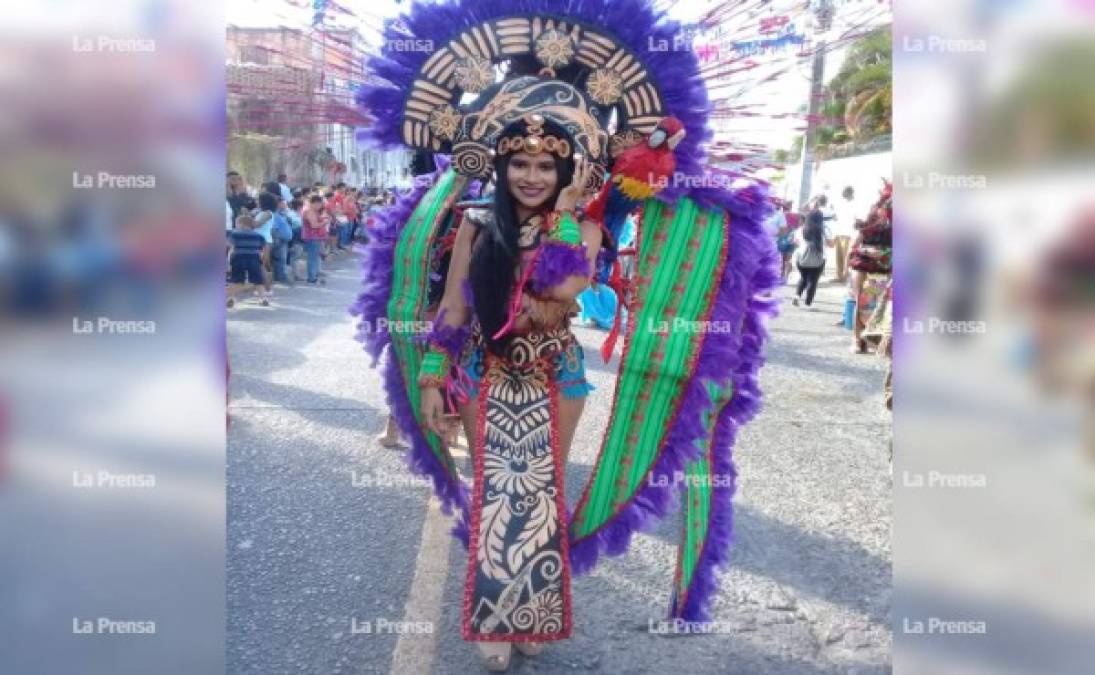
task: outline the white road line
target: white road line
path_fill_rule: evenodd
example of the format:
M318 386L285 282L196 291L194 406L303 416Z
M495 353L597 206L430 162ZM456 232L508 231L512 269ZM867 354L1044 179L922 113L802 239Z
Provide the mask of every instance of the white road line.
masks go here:
M431 496L427 506L411 589L404 609L403 622L428 622L434 627L431 633L400 633L393 654L390 675L415 675L431 672L441 623L442 597L449 570L451 517L442 514L439 501Z

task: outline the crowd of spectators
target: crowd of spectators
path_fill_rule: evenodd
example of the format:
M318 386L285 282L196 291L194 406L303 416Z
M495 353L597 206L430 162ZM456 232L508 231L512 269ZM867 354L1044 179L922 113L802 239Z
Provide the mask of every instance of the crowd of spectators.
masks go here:
M340 182L330 186L317 182L307 186L291 187L285 173L255 189L248 187L239 172L229 171L226 177L226 238L227 274L226 305L233 308L240 295L250 292L261 305L269 306L271 292L276 284L292 286L302 281L314 286L327 283L323 264L347 255L354 243L367 241L369 226L377 210L395 199L389 192L367 192Z

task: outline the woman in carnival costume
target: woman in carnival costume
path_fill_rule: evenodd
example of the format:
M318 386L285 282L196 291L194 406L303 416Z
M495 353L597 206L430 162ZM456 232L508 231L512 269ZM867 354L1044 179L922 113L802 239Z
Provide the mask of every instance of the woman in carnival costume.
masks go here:
M486 668L506 669L513 645L528 656L572 634L571 575L591 570L600 554L624 554L634 532L666 514L672 499L681 499L683 528L669 611L670 618L704 621L716 588L715 569L728 561L734 472L730 449L737 429L757 412L765 319L775 311L768 293L778 282L778 253L762 225L770 201L758 185L731 190L703 164L706 92L694 53L651 51L648 44L670 44L681 26L665 20L645 1L600 2L464 0L418 5L387 29L385 50L368 65L380 83L362 88L357 101L377 121L361 135L382 146L406 145L434 154L437 170L379 217L364 263L364 289L351 311L360 318L358 337L382 367L389 404L406 440L411 470L430 477L445 512L460 511L454 535L468 547L462 614L463 638L479 643ZM572 509L564 499L564 466L587 393L583 352L568 326L577 298L596 273L611 280L629 314L610 417L589 482ZM470 489L445 444L447 419L463 421L474 468ZM635 217L634 275L619 275L615 239L626 216ZM430 52L403 51L390 46L410 37L434 45ZM475 186L494 180L492 197L467 201ZM614 351L615 330L601 352L606 361ZM408 329L432 317L426 336ZM676 171L691 180L667 181Z
M856 302L853 318L853 338L852 351L856 353L868 353L868 339L879 340L880 334L877 330L865 331L873 315L888 302L892 294L891 286L892 270L892 184L884 182L879 198L872 207L866 223L858 230L849 252L849 267L852 271L852 292Z

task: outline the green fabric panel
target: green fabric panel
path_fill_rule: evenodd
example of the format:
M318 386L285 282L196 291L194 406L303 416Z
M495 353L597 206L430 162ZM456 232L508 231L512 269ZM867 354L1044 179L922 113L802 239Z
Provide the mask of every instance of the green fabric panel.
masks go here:
M464 189L467 181L450 168L425 195L414 210L398 241L394 254L393 265L392 295L388 305L388 320L394 322L418 320L422 302L427 291L429 262L427 256L439 219L444 216L445 206L448 200ZM403 374L409 400L417 420L421 423L419 416L420 392L417 381L423 350L414 340L414 334L410 332L392 332L391 345ZM443 450L439 437L426 430L425 435L433 451L454 477L458 474L450 454Z
M670 414L667 398L672 396L672 389L679 378L672 366L674 343L679 344L670 324L670 332L666 335L658 335L657 341L664 354L652 382L647 381L649 397L632 418L639 421L638 440L630 454L634 461L626 468L625 478L617 486L614 503L609 505L609 516L616 504L624 503L634 492L638 482L646 475L650 459L657 451L657 444ZM695 208L690 200L681 200L670 227L672 239L658 268L650 293L659 301L647 303L651 310L647 320L639 325L639 330L650 332L650 321L670 320L680 314L673 310L683 300L672 290L676 281L683 281L692 286L681 269L688 256L688 243L695 235ZM638 363L653 364L655 355L651 353ZM656 447L645 448L646 443Z
M702 542L706 534L706 506L710 501L703 484L707 479L707 457L706 452L700 459L686 464L685 474L688 481L685 486L686 506L684 551L688 557L695 558L698 553L695 547L697 541ZM706 315L708 303L704 302L708 290L696 284L690 286L688 301L682 309L685 316L700 318ZM699 264L694 270L699 280L713 275L718 262L714 256L708 256L699 260ZM718 236L720 227L706 227L702 234ZM700 223L701 228L710 223L718 215L709 213ZM705 413L704 424L709 436L712 429L710 425L710 413ZM706 247L712 245L711 237L707 235L701 246ZM690 560L686 570L694 570L694 560ZM702 288L700 298L695 298L695 291ZM682 359L689 355L682 350ZM709 384L708 392L714 401ZM707 453L711 449L708 444Z
M706 537L707 515L710 501L707 456L706 452L700 459L687 464L685 468L686 483L682 492L684 503L684 529L679 553L684 557L680 560L684 589L689 584L703 543ZM698 321L707 315L710 284L690 283L686 290L686 296L677 315ZM700 251L718 250L724 229L715 225L723 220L717 212L705 212L696 220L701 238ZM716 273L719 262L719 256L697 256L697 262L693 270L693 279L706 280ZM674 373L683 370L690 352L689 347L679 348L679 355L670 351L669 356L680 356L672 362L662 372ZM705 412L704 424L708 438L713 429L710 410ZM710 400L714 401L718 398L712 384L708 383L707 387ZM667 392L671 396L676 393L678 387L670 387ZM664 402L666 408L672 403L671 399ZM637 485L641 475L632 484ZM645 447L640 440L640 448ZM710 443L705 451L710 451Z
M719 263L718 256L722 229L715 224L721 220L716 213L698 210L693 218L693 237L698 237L700 242L696 250L693 269L688 276L683 297L677 298L679 304L673 316L690 321L701 320L706 317L709 301L714 298L709 292ZM663 362L650 402L651 409L665 412L666 416L672 414L674 401L687 383L687 369L689 359L701 345L700 335L682 331L673 331L672 326ZM659 424L652 423L655 418L663 415L647 415L644 422L635 454L640 458L634 463L629 481L629 496L637 489L653 462L665 436L665 419ZM679 276L687 274L682 269Z
M709 381L706 388L712 405L704 414L704 423L706 442L703 446L703 453L699 460L688 463L686 470L688 481L682 494L684 509L684 520L682 538L678 552L678 570L675 576L679 584L676 591L678 607L683 606L707 537L710 518L712 491L711 459L714 451L713 438L714 427L717 420L716 412L721 410L730 400L733 389L732 381L721 388Z
M651 396L644 401L640 399L637 391L632 395L624 395L628 404L624 419L633 420L632 424L620 429L620 447L625 459L611 468L612 499L598 505L598 519L601 523L610 518L616 506L625 502L634 492L635 475L644 476L648 453L642 453L643 443L656 443L659 428L663 428L670 412L657 404L657 393L664 387L668 374L663 361L654 370L654 351L672 341L672 332L667 336L651 332L651 321L656 323L667 316L667 310L678 301L671 288L679 276L682 262L687 254L687 243L692 234L694 208L688 200L681 200L669 223L669 236L660 261L654 269L654 276L647 299L640 311L636 334L649 335L652 339L642 340L642 347L629 362L645 371L656 373L653 382L634 377L633 383L636 390L647 389ZM628 432L634 425L638 426L636 443L627 443ZM661 226L666 228L665 217Z
M643 365L657 343L657 336L644 329L651 304L646 302L634 318L636 322L629 330L631 336L627 353L624 357L621 380L616 396L614 415L604 446L601 460L596 467L588 499L574 518L578 536L584 536L605 521L612 500L617 472L626 444L626 436L630 427L630 423L620 423L620 420L630 420L639 389L643 386L642 375L645 369ZM650 259L660 254L665 249L665 243L657 240L653 235L668 226L662 220L664 205L656 200L650 200L644 205L639 271L640 279L650 280ZM639 358L642 353L646 358Z
M660 449L673 411L669 408L687 381L683 372L697 344L698 335L687 331L673 332L672 319L676 317L690 321L705 319L721 259L720 253L727 236L727 220L719 210L701 210L690 200L683 198L671 212L653 199L645 204L638 274L649 283L645 301L637 314L616 398L616 411L606 438L601 460L595 470L587 501L581 505L573 523L577 538L587 536L607 521L641 486ZM657 364L657 375L653 382L642 377L651 367L653 354L660 344L664 346L662 363ZM701 237L691 271L684 272L683 264L688 261L688 243L693 235ZM670 321L670 333L666 335L650 332L650 325L663 319ZM685 288L684 294L674 294L671 287L683 281ZM638 394L645 390L651 392L648 401L641 401ZM668 239L660 244L654 236L665 231ZM629 443L627 439L638 427L636 443Z
M682 538L678 552L678 569L675 577L678 581L676 592L679 606L683 606L707 537L712 505L713 477L710 468L714 450L713 437L714 427L717 420L716 412L721 411L730 399L733 388L730 382L724 389L708 381L707 390L712 404L704 415L704 427L706 431L706 441L701 458L687 464L686 469L687 482L682 495L684 518Z
M595 520L592 516L594 505L606 503L611 497L612 480L605 480L604 475L619 462L620 446L615 434L617 430L614 425L608 430L609 438L604 445L600 463L595 467L588 499L574 516L575 531L578 536L583 536L593 529ZM650 258L659 247L650 235L654 230L661 216L662 203L654 201L644 206L640 232L643 236L637 273L640 279L646 279ZM634 387L631 379L625 376L618 386L615 402L616 406L614 419L620 419L621 406L627 404L628 400L624 393L631 393ZM625 360L630 364L630 354L643 347L642 342L649 337L642 331L636 331L633 327L629 327L628 332L632 334ZM620 370L625 375L628 371L626 367Z
M686 474L688 482L683 495L687 505L684 538L682 549L683 554L682 559L681 589L682 595L690 585L706 537L710 504L710 489L706 484L710 479L707 451L704 458L690 463L687 467Z

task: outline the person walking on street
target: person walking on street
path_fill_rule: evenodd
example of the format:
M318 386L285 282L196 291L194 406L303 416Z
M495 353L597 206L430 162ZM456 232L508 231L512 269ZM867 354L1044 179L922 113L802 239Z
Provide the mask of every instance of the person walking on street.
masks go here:
M799 215L793 212L791 202L785 201L781 206L784 216L784 225L777 235L776 244L781 257L781 281L786 285L792 269L792 257L796 247L795 238L795 231L799 224Z
M818 283L825 266L824 248L825 244L824 229L824 217L817 201L807 217L807 221L801 232L802 241L804 245L798 255L796 264L800 277L792 304L798 307L800 299L805 291L805 303L807 307L812 306Z
M853 317L853 353L868 353L868 346L863 334L868 319L875 311L890 284L892 273L892 184L885 181L879 199L872 208L866 223L859 230L849 255L849 265L853 272L852 289L855 306Z
M345 248L350 248L353 241L353 236L357 215L357 210L356 199L352 188L346 188L341 205L343 213L346 219L345 225L340 232L341 246Z

